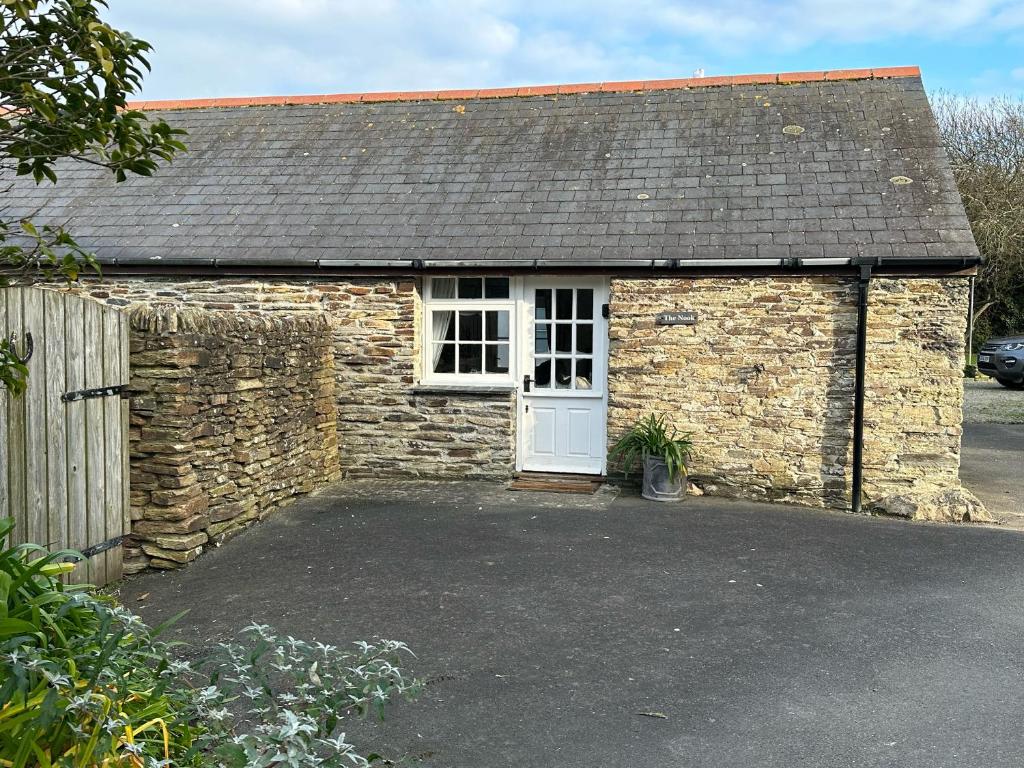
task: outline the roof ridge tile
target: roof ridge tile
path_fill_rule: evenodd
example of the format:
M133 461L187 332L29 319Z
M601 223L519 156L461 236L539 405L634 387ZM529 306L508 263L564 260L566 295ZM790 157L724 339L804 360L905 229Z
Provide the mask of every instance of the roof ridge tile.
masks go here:
M253 106L391 102L551 96L597 92L601 93L664 90L766 84L789 84L806 82L921 77L920 69L916 66L893 67L731 75L667 79L561 84L475 89L463 89L326 94L202 98L174 100L142 100L127 103L129 108L151 111L161 110Z

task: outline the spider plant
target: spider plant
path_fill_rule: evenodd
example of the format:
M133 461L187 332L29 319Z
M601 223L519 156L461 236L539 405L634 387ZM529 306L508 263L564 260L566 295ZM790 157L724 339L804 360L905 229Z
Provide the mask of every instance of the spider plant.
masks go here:
M692 442L689 435L680 435L674 426L667 424L665 416L652 413L636 423L633 428L614 445L609 454L610 458L621 461L627 478L637 461L649 456L662 459L667 467L670 479L674 481L681 473L686 471L692 448Z

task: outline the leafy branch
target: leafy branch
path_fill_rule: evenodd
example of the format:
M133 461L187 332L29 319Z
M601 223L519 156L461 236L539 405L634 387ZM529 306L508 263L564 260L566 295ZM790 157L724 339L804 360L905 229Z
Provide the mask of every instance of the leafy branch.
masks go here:
M151 46L145 41L110 26L99 17L107 6L105 0L3 0L0 7L0 178L7 179L9 193L11 176L29 176L37 183L57 183L59 175L75 162L107 169L119 183L130 174L148 176L186 147L181 140L184 132L127 105L128 96L140 90ZM26 284L39 280L77 280L84 270L100 271L95 257L75 241L72 234L56 223L33 224L33 215L13 208L19 201L10 194L7 211L0 211L0 286ZM9 391L18 392L17 381L25 379L4 347L0 345L0 384Z

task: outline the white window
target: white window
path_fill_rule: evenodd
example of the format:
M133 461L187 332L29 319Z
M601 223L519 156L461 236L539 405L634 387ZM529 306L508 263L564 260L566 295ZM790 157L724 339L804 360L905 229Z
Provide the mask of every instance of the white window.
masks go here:
M515 348L515 306L509 277L473 276L469 277L433 277L427 279L425 288L424 381L442 383L511 383L513 375L512 352Z

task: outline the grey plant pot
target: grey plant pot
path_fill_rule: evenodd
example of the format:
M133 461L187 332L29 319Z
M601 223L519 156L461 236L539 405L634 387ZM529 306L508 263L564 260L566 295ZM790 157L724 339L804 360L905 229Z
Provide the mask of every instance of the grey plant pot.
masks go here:
M654 456L645 456L643 460L643 472L642 495L646 499L663 502L678 502L684 498L687 481L686 472L681 472L674 480L670 478L667 464L662 458Z

